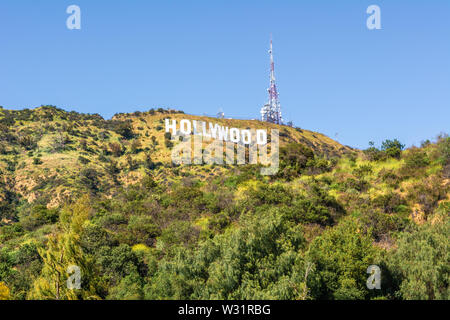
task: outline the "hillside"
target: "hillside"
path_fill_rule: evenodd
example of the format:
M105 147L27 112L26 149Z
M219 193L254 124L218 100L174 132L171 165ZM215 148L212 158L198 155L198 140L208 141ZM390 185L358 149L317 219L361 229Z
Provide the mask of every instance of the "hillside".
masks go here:
M161 109L117 115L108 121L97 115L86 115L46 106L31 110L15 111L0 109L0 297L15 299L448 299L449 295L450 171L450 138L441 134L434 142L426 141L421 146L407 149L397 140L385 140L381 146L358 150L340 144L322 134L302 129L253 121L209 118L187 115L179 111ZM216 165L173 165L170 158L173 145L164 129L164 118L211 121L228 127L280 129L280 171L274 176L262 176L257 165L234 166ZM373 264L379 265L383 272L381 290L370 290L366 287L367 267ZM67 267L77 265L83 274L81 289L70 290L66 287Z
M230 120L200 117L164 110L142 113L120 114L108 121L97 115L86 115L65 111L52 107L41 107L32 111L28 110L18 111L0 110L0 121L4 122L0 130L2 136L0 148L0 169L14 180L13 191L30 202L43 198L49 207L56 207L72 197L84 194L84 183L79 183L83 178L83 170L92 169L96 171L99 191L108 193L115 184L128 184L142 179L146 174L146 170L150 170L155 178L166 182L174 177L171 162L171 148L166 145L164 118L178 119L191 119L207 121L211 120L221 125L240 128L274 128L278 126L257 121ZM351 148L343 146L324 135L306 130L280 126L280 146L290 143L300 143L311 148L315 154L335 157L352 152ZM203 177L211 174L215 175L225 173L219 168L198 166L194 168L181 168L182 174L190 174Z

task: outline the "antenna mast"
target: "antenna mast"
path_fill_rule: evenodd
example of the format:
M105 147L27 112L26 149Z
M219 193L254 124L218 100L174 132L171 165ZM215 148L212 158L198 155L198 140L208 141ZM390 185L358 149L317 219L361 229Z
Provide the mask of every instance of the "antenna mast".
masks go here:
M268 101L261 110L261 115L262 121L269 122L277 124L283 124L283 121L281 111L281 106L279 100L279 95L277 89L275 78L274 66L273 49L272 38L271 36L269 53L270 55L270 85L268 89L269 97Z

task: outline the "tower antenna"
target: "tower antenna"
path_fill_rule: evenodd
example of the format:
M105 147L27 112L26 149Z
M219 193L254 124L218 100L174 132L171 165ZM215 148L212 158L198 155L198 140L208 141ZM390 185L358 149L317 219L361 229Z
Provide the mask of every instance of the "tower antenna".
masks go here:
M268 101L261 110L261 117L262 121L269 122L277 124L283 124L283 121L281 111L281 106L279 100L279 96L276 84L274 66L273 47L272 36L271 34L269 56L270 54L270 85L268 89L269 97Z

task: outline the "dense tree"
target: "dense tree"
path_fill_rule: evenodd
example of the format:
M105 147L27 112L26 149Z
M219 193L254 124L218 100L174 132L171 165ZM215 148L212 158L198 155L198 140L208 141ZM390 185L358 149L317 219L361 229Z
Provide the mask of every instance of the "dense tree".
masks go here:
M381 150L385 151L386 155L389 157L398 158L396 159L400 158L403 149L406 146L396 139L392 140L387 140L383 141L382 144Z
M399 294L403 299L424 300L433 299L448 300L450 296L449 283L450 285L450 252L449 247L450 221L448 217L450 206L442 207L442 213L437 215L427 223L402 234L398 242L398 247L389 259L389 266L390 270L400 283Z
M373 240L369 232L368 233L356 219L348 218L343 221L336 228L330 229L320 236L314 239L309 248L307 255L307 259L315 265L316 271L313 276L311 287L312 296L317 299L365 299L369 294L366 285L367 276L366 271L369 266L372 265L376 258L376 250L372 245Z
M161 261L157 272L153 276L150 284L145 287L146 298L155 299L175 298L181 299L305 299L309 296L306 282L312 269L303 259L300 251L306 244L299 226L293 225L281 214L275 209L268 212L261 211L244 219L240 228L228 232L202 244L193 254L189 253L189 249L179 248L173 252L173 259Z

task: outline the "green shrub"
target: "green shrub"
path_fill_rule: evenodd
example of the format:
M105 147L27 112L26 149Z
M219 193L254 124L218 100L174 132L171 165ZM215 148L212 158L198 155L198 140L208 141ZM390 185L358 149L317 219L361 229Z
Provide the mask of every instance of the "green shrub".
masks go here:
M302 173L305 168L307 167L308 161L314 161L314 154L312 150L304 145L292 143L280 148L280 167L277 176L282 177L289 180L297 176ZM309 162L313 166L316 162Z
M385 153L374 146L374 142L370 141L372 142L369 142L370 147L368 149L362 150L369 161L377 161L384 160L386 156L386 154Z
M78 160L81 164L85 165L91 162L90 161L90 160L82 156L80 156L79 155Z
M33 164L35 165L39 165L43 163L43 161L39 158L33 158Z
M114 131L118 134L122 136L124 138L128 140L133 138L134 136L133 128L131 123L129 122L119 122L121 123L117 124Z
M425 167L429 165L430 161L428 157L426 152L418 148L411 148L407 154L404 158L405 162L405 167L408 169L420 169Z
M37 205L32 208L30 214L22 219L21 218L21 222L24 228L28 230L33 230L38 227L47 224L52 224L58 221L59 215L59 211L56 209L47 209L47 207L43 205Z
M136 154L140 152L142 147L142 146L141 142L137 139L136 139L132 141L131 146L131 152L132 154Z

